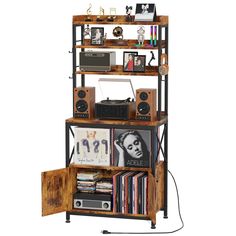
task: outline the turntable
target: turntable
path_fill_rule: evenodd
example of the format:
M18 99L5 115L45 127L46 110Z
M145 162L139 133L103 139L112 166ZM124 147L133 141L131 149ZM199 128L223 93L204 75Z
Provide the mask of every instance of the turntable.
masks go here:
M126 99L110 99L108 96L107 99L100 101L102 102L95 103L95 117L98 119L102 119L121 120L130 120L135 118L135 105L134 98L131 99L130 97ZM122 91L122 96L128 95L124 93L125 89L122 89L122 85L121 87L122 82L125 83L125 88L127 88L127 83L131 85L130 88L129 92L134 94L133 92L133 88L130 80L126 79L100 79L99 82L103 84L102 88L105 89L105 85L101 82L103 82L107 83L112 82L114 87L115 86L118 87L117 91ZM117 82L119 83L114 85L115 84L113 83ZM110 94L107 91L106 94Z

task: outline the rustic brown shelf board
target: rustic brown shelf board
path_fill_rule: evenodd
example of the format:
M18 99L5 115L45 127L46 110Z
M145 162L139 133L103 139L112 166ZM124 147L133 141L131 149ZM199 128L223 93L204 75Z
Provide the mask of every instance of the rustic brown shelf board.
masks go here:
M123 69L123 65L117 65L112 67L111 71L106 72L100 71L99 72L77 71L76 74L92 74L109 75L120 75L137 76L157 76L158 74L158 67L156 66L146 66L145 72L124 72Z
M137 126L151 126L157 127L155 126L160 126L167 123L168 119L168 117L163 115L159 121L146 121L130 120L126 121L122 120L108 120L90 119L85 119L73 118L66 119L66 122L72 124L89 124L87 125L93 124L97 124L118 125Z
M128 39L124 40L126 43L126 45L120 45L116 44L117 39L106 39L104 45L91 45L91 40L89 39L85 39L83 45L77 45L74 47L79 48L106 48L123 49L128 49L149 50L156 50L158 49L157 45L156 47L154 47L148 44L151 42L149 40L145 40L144 42L144 46L136 46L138 43L138 41L133 39ZM165 48L165 41L163 40L161 44L162 46L160 47Z
M145 219L149 219L151 218L147 215L139 214L132 214L118 213L114 213L112 210L111 212L107 211L108 212L104 211L92 210L81 209L77 209L73 208L71 212L80 213L86 215L86 214L91 215L102 215L112 217L119 217L126 218L124 217L131 218L138 218Z
M107 21L107 19L108 15L101 16L101 19L103 19L103 21L96 21L97 17L97 15L91 15L89 16L91 20L92 21L86 21L86 20L88 16L86 15L75 15L77 16L73 16L73 24L78 24L76 25L85 24L117 24L136 25L161 25L163 26L168 25L168 16L157 16L157 20L153 22L154 21L149 22L145 21L140 21L136 22L136 21L127 22L126 20L126 16L124 15L116 15L116 17L114 21ZM132 16L133 21L134 20L134 16Z
M98 169L96 170L102 169L114 171L142 171L147 172L151 170L151 168L144 168L130 167L126 167L110 166L105 166L89 165L81 165L73 163L72 164L71 162L70 167L74 168L83 169Z

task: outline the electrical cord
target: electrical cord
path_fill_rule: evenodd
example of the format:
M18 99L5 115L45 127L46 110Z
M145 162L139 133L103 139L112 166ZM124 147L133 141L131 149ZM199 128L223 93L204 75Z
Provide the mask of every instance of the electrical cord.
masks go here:
M181 214L180 207L179 194L177 184L174 177L172 173L168 170L168 172L171 176L174 182L176 190L178 205L178 209L179 217L181 221L182 225L181 227L177 229L172 231L156 232L111 232L107 230L102 230L101 233L104 234L167 234L174 233L181 230L184 226L184 224Z

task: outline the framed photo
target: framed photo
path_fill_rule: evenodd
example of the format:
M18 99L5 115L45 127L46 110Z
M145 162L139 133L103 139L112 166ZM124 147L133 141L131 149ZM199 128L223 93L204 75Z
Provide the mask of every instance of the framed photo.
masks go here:
M91 30L91 45L103 45L104 43L104 28L102 27L92 27Z
M124 52L123 55L123 71L129 72L133 72L134 68L134 56L138 55L138 52Z
M109 166L110 164L110 129L92 128L87 128L75 127L74 132L75 147L74 158L74 162L75 164L94 165L98 165Z
M135 55L134 58L134 70L132 71L137 72L145 72L146 58L146 56L144 55Z
M136 21L154 21L156 16L156 9L155 4L145 3L143 3L139 4L141 3L137 4L136 3L135 20Z
M138 130L118 129L114 129L113 150L113 159L114 157L113 164L114 166L137 167L149 167L150 165L151 140L151 131L149 130Z

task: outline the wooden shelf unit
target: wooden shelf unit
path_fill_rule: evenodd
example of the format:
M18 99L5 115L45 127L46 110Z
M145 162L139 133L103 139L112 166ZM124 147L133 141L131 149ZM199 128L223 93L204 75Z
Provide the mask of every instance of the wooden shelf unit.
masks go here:
M93 15L89 16L91 19L91 21L86 21L86 20L88 16L86 15L76 15L78 16L73 16L73 24L76 25L89 25L93 24L100 25L112 24L129 25L157 25L164 26L168 25L168 16L157 16L157 17L156 21L152 22L136 21L134 21L134 17L133 15L132 18L133 21L129 22L126 21L126 16L124 15L116 15L116 17L114 21L107 21L108 15L105 15L100 18L105 20L101 21L97 21L97 15Z
M150 121L131 120L105 120L93 119L85 120L87 119L70 118L66 119L66 122L70 124L78 125L80 124L99 125L110 125L129 126L148 126L153 127L160 126L164 124L167 124L168 118L166 115L162 114L161 119L162 120Z
M93 21L85 21L88 15L81 15L79 16L73 16L73 34L73 45L72 49L73 61L72 85L73 89L77 87L77 76L81 75L81 81L80 86L85 87L85 75L99 74L105 75L152 76L156 76L158 80L158 108L157 115L158 119L156 121L120 120L109 120L87 119L68 118L65 122L66 156L66 167L62 169L47 171L42 173L42 214L43 216L61 212L66 212L66 222L70 222L70 215L104 216L122 218L142 219L151 221L151 227L155 229L156 221L156 213L160 211L164 211L164 218L167 218L167 198L168 148L168 75L162 76L157 72L158 68L161 64L161 55L164 51L168 56L168 16L157 16L156 21L152 22L125 22L125 15L117 16L113 23L106 20L108 16L103 16L104 21L96 21L97 16L90 16ZM72 163L73 151L71 148L70 140L73 135L72 127L105 128L142 129L150 130L152 134L150 161L150 166L146 168L109 166L80 165ZM108 212L95 210L82 210L73 208L73 195L77 189L76 176L79 171L90 171L97 170L105 177L111 177L116 173L123 171L142 171L147 173L148 177L148 215L138 214L123 214L112 211ZM76 50L83 50L92 48L97 49L107 48L122 49L153 50L158 53L158 66L146 67L146 72L123 72L123 66L119 65L114 66L110 72L83 72L77 70ZM152 47L148 46L148 40L145 40L145 46L141 47L136 47L137 40L132 39L126 40L127 45L116 45L113 39L107 39L104 44L100 46L90 45L90 40L83 39L83 33L84 25L156 25L158 29L157 47ZM81 40L77 40L76 31L77 27L81 27ZM164 127L158 138L159 127ZM162 153L164 159L160 161L159 157ZM163 40L162 28L165 31ZM164 110L163 107L163 97L164 99ZM80 45L76 44L80 41Z
M112 67L111 71L104 72L100 72L96 71L97 72L85 71L76 71L76 74L86 74L90 75L94 74L101 75L119 75L136 76L157 76L158 74L158 67L156 66L146 66L145 71L146 72L129 72L123 71L123 66L121 65L115 65L117 66L112 66Z
M125 42L125 45L121 45L117 44L118 39L106 39L103 45L91 45L91 40L87 39L85 39L82 45L78 45L74 46L77 48L90 49L110 49L108 48L117 49L128 49L147 50L158 50L158 46L152 46L148 43L150 42L149 40L145 40L143 46L139 46L138 43L138 41L133 39L129 39L121 40ZM160 47L165 48L165 41L163 40Z

